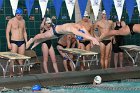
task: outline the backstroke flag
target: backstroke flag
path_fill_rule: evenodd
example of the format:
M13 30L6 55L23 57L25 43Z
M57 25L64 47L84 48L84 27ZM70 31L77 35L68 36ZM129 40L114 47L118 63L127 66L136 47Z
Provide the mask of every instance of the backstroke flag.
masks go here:
M112 8L113 2L113 0L102 0L103 2L103 3L106 13L108 20L110 17L110 13Z
M96 21L98 16L100 6L101 0L90 0L91 2L91 4L95 18Z
M20 0L10 0L11 5L13 14L15 17L16 8L17 10L18 2Z
M140 0L136 0L139 13L140 16Z
M82 19L84 15L86 9L87 3L88 0L78 0L79 7L81 15Z
M53 0L53 3L54 5L57 18L57 20L60 14L60 10L62 5L62 1L64 0Z
M28 15L29 16L30 16L31 10L34 3L34 0L25 0L25 4L27 9Z
M73 10L74 10L75 2L77 0L65 0L66 5L70 19L72 18Z
M122 12L123 11L123 5L124 5L124 2L125 0L114 0L114 5L115 5L116 11L117 12L118 20L120 21L121 20ZM127 0L126 1L127 1Z
M43 18L46 12L48 0L39 0L39 4L41 9L42 14L42 18Z
M1 9L3 2L3 0L0 0L0 9Z
M128 13L129 19L130 22L132 17L132 16L135 4L136 3L135 0L127 0L125 1L126 5L126 8Z

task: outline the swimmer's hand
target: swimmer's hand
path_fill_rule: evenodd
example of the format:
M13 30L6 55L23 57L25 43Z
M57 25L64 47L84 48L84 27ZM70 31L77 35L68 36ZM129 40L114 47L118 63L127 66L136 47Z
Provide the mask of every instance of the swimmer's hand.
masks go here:
M101 40L101 38L100 37L96 37L97 41L100 42Z
M11 51L12 47L10 43L8 45L8 49L10 49Z

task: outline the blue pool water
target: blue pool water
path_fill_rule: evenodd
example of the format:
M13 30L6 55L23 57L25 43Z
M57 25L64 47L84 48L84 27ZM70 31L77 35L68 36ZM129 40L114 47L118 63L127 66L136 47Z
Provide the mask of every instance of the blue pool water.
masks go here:
M140 80L136 80L138 81L130 81L114 82L106 82L99 85L94 85L90 84L86 85L80 85L66 86L52 87L48 87L48 89L44 91L44 89L41 90L45 92L33 92L36 93L140 93ZM34 93L31 91L31 87L25 87L27 88L23 88L19 90L15 90L13 91L14 90L4 92L0 92L1 93Z
M140 93L140 82L109 82L105 83L102 83L104 84L94 86L92 85L85 85L69 86L59 87L50 89L51 92L52 90L52 93Z

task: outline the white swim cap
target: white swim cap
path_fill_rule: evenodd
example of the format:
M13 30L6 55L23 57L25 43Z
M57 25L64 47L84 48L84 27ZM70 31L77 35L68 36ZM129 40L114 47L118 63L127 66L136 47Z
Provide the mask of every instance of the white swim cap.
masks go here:
M46 23L52 23L52 20L48 17L47 16L45 24Z
M102 14L106 14L106 11L104 10L103 9Z
M84 16L84 17L89 16L87 11L85 11Z
M98 84L101 84L102 80L103 79L99 76L97 76L94 78L94 82Z

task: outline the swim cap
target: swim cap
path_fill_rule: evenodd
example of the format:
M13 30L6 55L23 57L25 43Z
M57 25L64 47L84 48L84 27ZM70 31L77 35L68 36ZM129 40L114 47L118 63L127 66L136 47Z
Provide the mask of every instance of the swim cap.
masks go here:
M39 85L35 85L32 87L32 91L40 91L41 90L41 86Z
M89 16L87 11L85 11L84 16L84 17Z
M83 37L76 35L76 39L81 41L82 39L83 41ZM85 33L83 30L79 30L80 32Z
M46 23L52 23L52 20L48 17L47 16L45 24Z
M22 15L23 13L22 9L21 8L17 8L16 10L16 14L18 14Z
M106 14L106 11L104 10L103 9L102 14Z
M97 76L94 78L94 82L98 84L101 84L102 80L103 79L99 76Z

